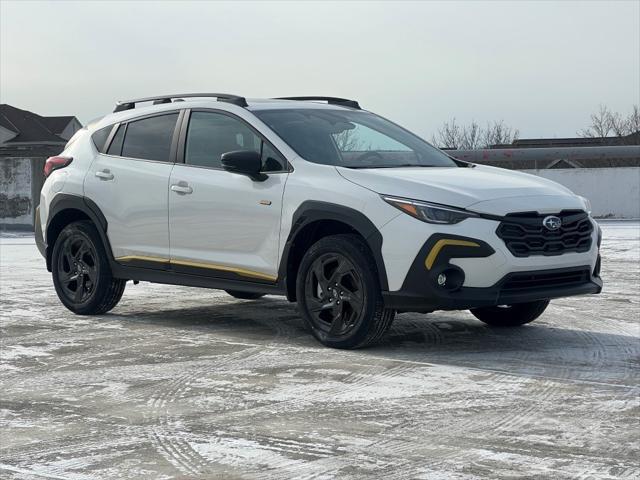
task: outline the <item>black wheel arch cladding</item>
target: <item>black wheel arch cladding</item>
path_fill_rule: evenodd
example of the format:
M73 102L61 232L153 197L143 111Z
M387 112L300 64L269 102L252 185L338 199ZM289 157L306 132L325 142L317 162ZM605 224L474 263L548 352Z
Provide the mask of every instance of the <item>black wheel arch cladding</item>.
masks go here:
M292 226L284 247L279 267L278 277L288 291L292 288L295 293L295 285L289 285L288 277L292 250L301 231L310 224L319 221L334 221L343 223L350 227L362 237L371 251L376 265L379 283L382 290L386 291L388 287L387 277L381 250L383 241L382 235L373 222L362 213L352 208L323 201L305 201L295 211L292 218Z
M67 211L75 210L80 212L90 219L94 224L103 243L104 248L108 256L109 262L113 261L112 253L107 234L108 222L98 206L92 200L82 196L67 194L57 194L51 202L49 212L46 228L46 255L47 269L51 272L51 259L54 243L51 238L52 228L54 225L54 221L58 215ZM58 236L65 225L56 232Z

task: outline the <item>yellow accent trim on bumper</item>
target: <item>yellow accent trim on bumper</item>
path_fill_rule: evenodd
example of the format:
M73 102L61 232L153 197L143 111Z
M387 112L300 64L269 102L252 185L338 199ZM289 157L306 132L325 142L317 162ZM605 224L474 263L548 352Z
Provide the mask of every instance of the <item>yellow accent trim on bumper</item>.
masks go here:
M138 260L177 265L188 266L235 273L241 276L271 281L275 282L277 277L259 272L257 272L250 270L215 264L178 260L172 260L165 258L144 256L128 255L130 256L117 257L115 260L119 262L125 262Z
M456 246L477 247L481 246L477 243L463 240L447 239L441 239L436 242L430 251L426 258L425 263L426 268L430 270L435 262L437 257L442 249L447 246Z

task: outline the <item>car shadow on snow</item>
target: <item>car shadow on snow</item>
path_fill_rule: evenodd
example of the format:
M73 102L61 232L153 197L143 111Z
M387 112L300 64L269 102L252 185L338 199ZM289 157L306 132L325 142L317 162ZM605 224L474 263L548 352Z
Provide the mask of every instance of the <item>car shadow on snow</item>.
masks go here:
M453 365L532 374L548 375L598 381L605 377L608 383L623 383L637 372L637 359L640 349L636 337L583 330L563 326L563 321L549 311L537 321L519 328L492 328L477 320L467 312L435 312L427 315L408 313L398 315L388 334L380 344L350 353L382 359ZM154 324L154 328L166 327L192 330L200 335L212 335L212 340L222 337L228 341L248 342L273 347L319 350L330 355L344 355L343 351L326 349L313 339L306 329L294 305L278 298L268 297L259 300L247 301L231 299L215 304L171 309L139 310L133 305L114 310L114 317L126 322Z

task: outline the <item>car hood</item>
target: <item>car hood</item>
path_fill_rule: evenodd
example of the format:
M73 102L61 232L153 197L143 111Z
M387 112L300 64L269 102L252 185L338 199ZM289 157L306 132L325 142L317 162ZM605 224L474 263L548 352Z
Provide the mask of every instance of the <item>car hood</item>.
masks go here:
M485 213L501 213L500 204L511 203L513 206L524 203L516 199L527 199L523 205L538 197L550 197L541 203L545 206L552 205L551 209L585 208L581 199L565 187L552 181L529 174L488 166L477 165L471 168L459 167L417 167L365 169L351 169L337 166L338 171L345 179L377 193L427 201L464 208ZM536 210L536 204L530 204L525 210ZM502 201L508 198L514 199L507 202ZM475 204L480 208L472 208Z

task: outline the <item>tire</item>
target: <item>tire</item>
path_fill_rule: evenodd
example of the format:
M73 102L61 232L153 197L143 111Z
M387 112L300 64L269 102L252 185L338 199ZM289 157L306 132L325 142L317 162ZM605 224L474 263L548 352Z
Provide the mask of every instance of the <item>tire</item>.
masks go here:
M514 327L523 325L531 322L539 317L545 310L549 304L549 300L538 301L509 305L477 308L469 310L475 317L487 324L496 327Z
M264 296L264 294L260 293L248 292L232 290L225 290L228 294L235 298L241 299L252 300L258 299Z
M98 232L92 222L84 220L71 223L64 228L57 238L53 248L52 257L52 271L53 281L57 294L63 305L76 314L85 315L99 315L107 312L116 306L122 297L127 280L113 278L105 249Z
M298 270L296 289L299 308L305 323L315 338L327 347L347 349L361 348L377 343L389 330L395 315L395 311L384 307L376 266L369 248L359 236L351 234L342 234L322 238L305 253Z

